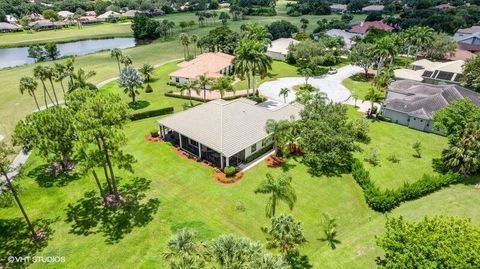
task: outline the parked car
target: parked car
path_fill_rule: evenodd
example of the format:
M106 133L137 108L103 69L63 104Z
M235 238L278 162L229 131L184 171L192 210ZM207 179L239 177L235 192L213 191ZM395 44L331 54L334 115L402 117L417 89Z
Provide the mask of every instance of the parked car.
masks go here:
M338 72L339 71L335 68L331 68L328 72L328 74L332 75L333 74L337 74Z

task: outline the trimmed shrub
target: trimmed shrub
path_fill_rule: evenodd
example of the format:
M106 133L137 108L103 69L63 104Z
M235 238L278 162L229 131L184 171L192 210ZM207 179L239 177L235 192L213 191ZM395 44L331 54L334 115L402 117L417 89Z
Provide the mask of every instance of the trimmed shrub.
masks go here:
M271 144L266 146L253 154L246 158L246 163L248 163L254 160L260 156L266 153L273 148L273 143Z
M149 84L148 83L145 89L145 92L148 93L152 93L153 91L153 89L151 85Z
M146 118L158 116L163 115L170 114L174 112L174 108L172 107L166 107L160 109L147 111L138 113L134 113L129 116L129 118L133 121L134 121Z
M159 137L159 131L156 129L155 129L151 131L150 132L151 137Z
M403 202L416 199L436 191L444 187L460 182L462 178L459 174L453 173L447 173L443 175L434 176L430 175L425 175L419 180L413 183L404 183L404 185L398 189L394 190L386 189L388 190L383 191L371 180L369 172L364 167L360 160L356 160L352 166L352 175L355 180L363 190L365 199L370 208L379 212L387 212L398 206Z
M232 166L228 166L224 168L224 172L227 177L231 177L235 176L236 172L236 168Z

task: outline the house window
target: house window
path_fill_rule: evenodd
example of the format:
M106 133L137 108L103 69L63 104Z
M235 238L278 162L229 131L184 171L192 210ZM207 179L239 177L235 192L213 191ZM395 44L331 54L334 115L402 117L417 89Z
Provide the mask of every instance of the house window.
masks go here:
M179 77L176 77L175 79L176 83L179 83L180 81Z
M188 143L193 146L198 147L198 142L189 138Z
M257 145L255 144L254 143L251 147L251 153L257 152L256 151L257 149Z
M420 121L423 122L423 120Z

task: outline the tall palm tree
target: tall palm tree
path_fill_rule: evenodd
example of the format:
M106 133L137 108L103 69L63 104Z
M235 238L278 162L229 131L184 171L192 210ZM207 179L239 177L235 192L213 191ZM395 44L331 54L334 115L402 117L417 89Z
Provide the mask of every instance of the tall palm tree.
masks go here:
M4 142L0 142L0 174L5 178L6 188L10 190L17 204L20 209L23 216L32 235L32 239L37 239L37 234L32 223L31 222L18 196L17 190L12 183L9 175L12 170L9 157L16 152Z
M370 112L370 116L373 112L375 103L381 102L383 100L383 96L381 92L375 88L373 87L371 87L365 96L364 101L369 101L371 105Z
M300 21L302 23L301 27L304 33L305 33L309 23L309 20L305 18L301 18Z
M274 142L274 144L275 156L280 157L284 156L283 155L283 147L285 146L286 134L290 124L288 120L282 120L276 121L272 119L268 119L266 123L265 128L266 132L271 136Z
M374 55L376 55L377 69L377 75L381 73L383 66L390 55L391 49L390 39L386 37L382 38L376 42L374 51Z
M219 77L215 82L212 87L212 89L217 90L220 92L221 98L223 98L225 93L229 91L231 91L235 93L234 87L232 85L232 78L228 76L222 76L224 77Z
M259 193L266 194L270 194L270 197L266 207L266 217L274 217L276 212L277 203L280 201L286 202L289 207L292 210L295 203L297 199L295 191L291 183L292 181L292 177L286 174L282 174L278 179L275 179L270 173L266 173L266 180L260 183L260 184L254 192L257 194Z
M190 43L190 37L185 33L181 33L179 37L181 43L184 48L184 59L186 60L188 56L188 46Z
M261 26L257 23L248 23L245 28L245 30L243 33L243 39L246 39L255 40L262 43L264 45L263 49L266 51L268 45L271 43L272 37L271 33L263 26Z
M120 62L125 65L123 66L126 67L132 65L133 61L131 57L128 55L122 55L121 59L120 57Z
M51 66L46 66L44 70L46 78L49 80L52 90L54 97L55 100L57 105L59 105L59 103L56 92L53 81L54 80L55 72L54 68L50 67Z
M123 89L124 87L124 92L129 95L132 99L132 104L136 104L136 96L140 94L140 93L137 88L141 88L143 85L144 78L142 76L136 69L130 66L128 66L123 69L122 70L119 77L119 84Z
M187 91L189 95L190 104L191 106L193 105L192 98L192 91L194 87L194 84L191 82L186 82L182 84L181 83L180 93L183 95L185 91Z
M170 262L170 268L184 269L197 269L204 268L204 260L199 250L200 250L199 244L196 242L197 238L196 232L191 230L186 229L182 229L182 230L170 238L167 243L167 248L163 255L164 259Z
M116 58L117 63L118 67L118 71L120 74L121 70L120 61L123 55L121 50L117 48L113 49L112 49L110 54L112 58Z
M324 237L320 239L320 240L328 243L331 248L332 249L336 249L336 245L340 243L340 241L336 238L337 234L337 229L336 231L337 226L336 219L325 213L324 212L322 222L322 226L324 234Z
M283 88L281 88L279 95L279 96L283 97L284 101L285 104L286 102L286 98L288 97L289 93L289 89L285 87Z
M139 71L144 77L145 78L145 82L149 83L152 76L153 76L154 68L152 65L148 64L143 64Z
M40 65L39 65L35 67L33 71L34 75L35 78L41 81L43 88L43 93L44 97L45 107L48 108L48 107L47 96L51 102L52 104L53 102L53 100L47 89L45 84L45 80L47 80L47 73L44 66Z
M206 76L206 74L199 76L196 82L198 87L203 91L204 98L204 102L206 102L206 96L207 86L209 86L212 82L212 78Z
M73 75L75 70L74 66L75 58L73 57L71 58L70 58L66 61L64 67L65 65L65 73L67 77L69 77L71 85L72 83L73 85Z
M190 38L190 40L193 46L194 52L194 57L196 57L196 52L197 44L199 37L197 35L193 34Z
M38 83L33 78L29 77L21 77L19 87L21 94L23 94L26 92L31 96L32 96L34 100L37 107L37 110L41 110L40 109L37 98L36 97L35 91L37 90Z
M415 26L415 29L412 31L415 31L414 39L415 49L415 61L417 58L419 50L422 50L426 48L431 45L433 39L434 31L432 28L423 26Z
M54 77L55 81L60 83L62 90L62 92L65 100L66 93L63 81L68 75L66 71L66 66L63 65L59 63L55 63L54 66Z
M95 84L88 82L88 78L89 79L97 74L93 71L90 71L87 73L81 68L77 70L77 72L72 74L72 83L69 83L69 90L70 92L74 90L82 88L84 89L97 90L97 88Z

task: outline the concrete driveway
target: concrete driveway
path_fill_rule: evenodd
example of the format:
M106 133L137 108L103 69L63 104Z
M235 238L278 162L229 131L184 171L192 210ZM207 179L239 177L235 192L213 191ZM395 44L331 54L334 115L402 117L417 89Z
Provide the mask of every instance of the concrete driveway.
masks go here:
M359 67L349 65L338 69L338 74L326 75L319 77L311 77L308 82L313 86L326 94L329 100L336 102L345 102L351 95L350 91L341 84L343 80L355 74L363 71L363 69ZM306 80L302 77L285 77L262 83L259 87L259 90L261 94L273 100L284 102L283 97L279 96L281 88L288 88L290 92L285 102L290 102L295 100L295 91L293 90L293 86L304 84Z

